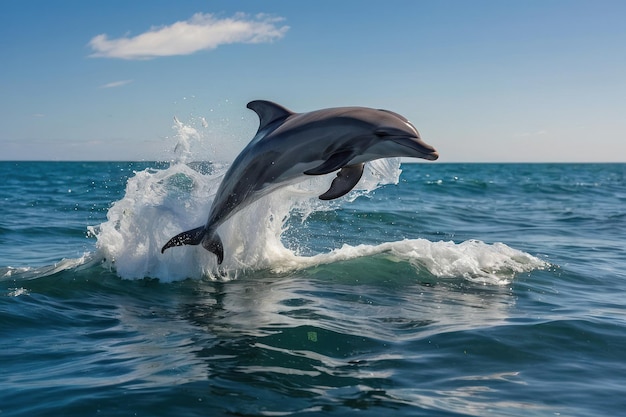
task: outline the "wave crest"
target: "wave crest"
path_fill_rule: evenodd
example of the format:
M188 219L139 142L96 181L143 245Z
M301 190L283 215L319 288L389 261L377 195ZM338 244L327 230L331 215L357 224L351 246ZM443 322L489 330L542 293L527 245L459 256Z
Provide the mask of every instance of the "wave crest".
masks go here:
M161 255L160 248L172 235L204 224L216 191L223 176L224 168L196 170L180 162L164 170L148 170L137 172L128 181L124 197L113 204L107 215L107 221L90 231L97 236L97 249L100 256L124 278L135 279L147 277L158 278L163 281L173 281L188 278L233 278L243 271L267 270L280 273L337 263L348 260L382 255L389 260L408 263L417 271L425 270L436 278L462 277L474 281L497 284L506 283L517 273L543 267L544 263L538 259L500 243L491 245L473 240L460 243L415 239L371 245L343 246L330 252L301 257L295 249L287 247L281 239L290 215L297 211L304 219L313 212L336 209L340 202L321 202L317 196L326 190L333 176L309 177L298 183L281 188L245 208L217 229L223 241L226 256L223 264L218 268L215 256L199 246L174 247ZM380 160L370 164L358 189L347 197L352 200L385 184L398 183L400 160Z

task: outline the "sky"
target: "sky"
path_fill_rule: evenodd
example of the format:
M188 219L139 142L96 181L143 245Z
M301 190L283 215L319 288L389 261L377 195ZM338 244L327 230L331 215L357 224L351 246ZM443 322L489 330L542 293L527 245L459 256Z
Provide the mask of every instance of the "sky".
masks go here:
M407 117L418 128L424 141L439 150L441 162L626 162L626 1L592 0L447 0L237 1L203 0L168 1L0 0L0 160L169 160L184 125L193 131L191 147L195 159L231 161L255 134L259 120L245 105L255 99L269 99L297 112L351 105L390 109Z

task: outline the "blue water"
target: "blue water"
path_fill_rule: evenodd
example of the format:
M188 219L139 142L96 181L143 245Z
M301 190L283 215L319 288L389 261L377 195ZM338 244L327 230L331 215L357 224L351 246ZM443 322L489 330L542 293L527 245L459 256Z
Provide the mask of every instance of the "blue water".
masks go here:
M363 189L334 202L321 202L314 197L325 190L331 177L314 179L277 192L240 213L220 229L227 257L219 270L212 255L200 247L173 248L161 256L159 249L173 234L202 224L224 168L208 164L102 162L0 162L0 347L0 415L5 416L155 416L357 415L362 416L626 416L626 251L626 164L463 164L423 163L379 166L365 177Z

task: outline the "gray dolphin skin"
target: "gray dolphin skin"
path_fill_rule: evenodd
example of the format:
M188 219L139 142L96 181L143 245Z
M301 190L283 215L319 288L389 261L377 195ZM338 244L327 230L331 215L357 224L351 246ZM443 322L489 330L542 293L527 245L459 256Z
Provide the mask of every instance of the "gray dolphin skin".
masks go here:
M412 157L435 161L439 155L435 149L422 141L416 128L404 117L391 111L361 107L344 107L323 109L306 113L295 113L273 102L261 100L249 102L247 107L256 112L260 120L258 131L251 141L236 158L226 173L215 196L206 224L174 236L163 247L161 252L175 246L202 244L204 248L216 255L218 264L222 263L224 256L223 244L217 232L218 227L237 212L280 187L294 182L308 175L324 175L339 170L328 191L318 197L323 200L335 199L344 195L354 188L360 179L366 162L381 158L400 157Z

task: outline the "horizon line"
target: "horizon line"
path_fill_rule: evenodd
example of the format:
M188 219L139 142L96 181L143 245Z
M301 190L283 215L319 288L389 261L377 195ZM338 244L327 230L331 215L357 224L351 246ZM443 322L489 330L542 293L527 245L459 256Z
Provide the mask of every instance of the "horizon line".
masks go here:
M435 165L448 164L626 164L626 161L442 161L438 162L415 160L401 161L401 164L431 164ZM132 163L170 163L174 162L173 160L145 159L113 159L109 160L103 159L0 159L0 163L21 162L36 162L49 163L56 162L79 163L93 163L97 162L106 163L121 163L125 162ZM208 162L223 163L229 161L194 160L185 162L185 164L192 163L204 163Z

